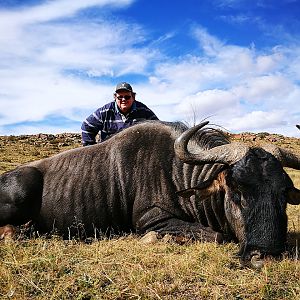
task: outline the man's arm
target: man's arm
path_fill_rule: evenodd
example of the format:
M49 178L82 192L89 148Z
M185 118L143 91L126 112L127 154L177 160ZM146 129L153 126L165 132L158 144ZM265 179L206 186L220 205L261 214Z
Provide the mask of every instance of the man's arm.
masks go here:
M101 112L99 109L92 114L83 122L81 126L82 134L82 145L84 146L96 144L96 137L97 133L103 129L103 122L101 118Z

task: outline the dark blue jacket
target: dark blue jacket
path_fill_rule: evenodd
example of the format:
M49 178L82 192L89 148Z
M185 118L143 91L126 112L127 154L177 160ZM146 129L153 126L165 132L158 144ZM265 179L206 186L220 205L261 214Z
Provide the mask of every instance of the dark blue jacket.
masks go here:
M122 114L119 110L115 101L109 103L98 109L92 114L83 122L81 127L82 133L82 143L84 146L91 145L96 143L96 136L100 131L99 138L99 142L103 141L110 136L122 130L123 129L145 120L158 120L157 116L150 110L147 106L140 102L135 100L132 105L131 110L126 116Z

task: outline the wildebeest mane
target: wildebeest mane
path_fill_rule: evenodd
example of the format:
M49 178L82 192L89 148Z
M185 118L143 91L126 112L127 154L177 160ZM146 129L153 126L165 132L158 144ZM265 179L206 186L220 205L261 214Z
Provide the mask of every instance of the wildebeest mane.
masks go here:
M230 143L229 139L225 134L225 133L218 129L212 127L208 127L201 130L192 137L191 141L195 143L203 149L209 149L222 145ZM160 123L167 125L173 128L175 132L179 135L181 134L189 128L185 123L181 122L170 122L160 121ZM154 122L152 121L147 121L150 122ZM153 121L156 122L158 121Z
M229 144L230 142L227 136L221 131L215 128L210 127L208 128L203 129L196 134L194 138L195 139L197 140L197 144L203 149L209 149L226 144Z

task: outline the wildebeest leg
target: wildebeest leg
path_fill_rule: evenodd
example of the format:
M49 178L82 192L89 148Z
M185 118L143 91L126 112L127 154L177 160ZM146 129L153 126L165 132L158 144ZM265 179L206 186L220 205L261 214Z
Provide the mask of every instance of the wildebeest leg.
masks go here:
M222 243L224 240L222 234L215 231L208 227L205 227L199 223L191 223L176 219L171 219L164 223L160 224L163 226L162 228L152 229L163 235L167 234L179 236L185 236L192 239L197 240L212 242Z
M41 206L43 185L43 178L40 171L33 167L21 167L12 171L5 173L0 176L0 226L4 226L2 229L5 234L8 224L15 225L22 225L34 219L38 214Z
M184 221L171 215L166 211L158 207L154 207L148 211L140 218L136 224L136 228L138 233L143 233L151 231L155 231L162 235L167 234L185 236L197 240L205 241L222 243L224 239L222 234L202 225L202 224L194 222L195 223Z

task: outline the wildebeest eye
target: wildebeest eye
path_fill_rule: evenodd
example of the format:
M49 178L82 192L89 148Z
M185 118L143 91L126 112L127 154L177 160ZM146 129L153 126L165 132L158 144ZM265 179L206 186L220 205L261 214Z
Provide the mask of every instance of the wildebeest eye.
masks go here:
M241 199L240 204L241 202L241 206L244 208L247 208L248 206L248 204L246 200L243 196L242 194L240 198Z

